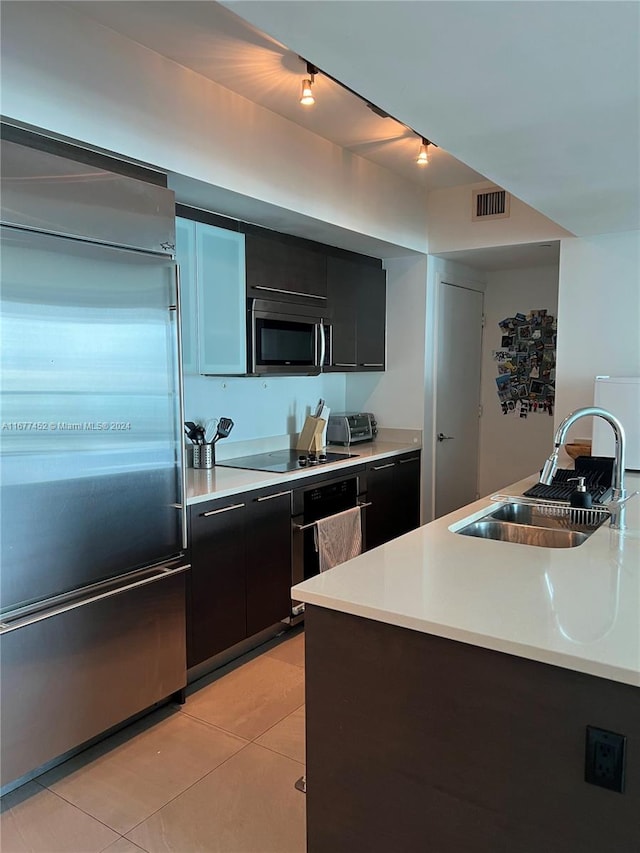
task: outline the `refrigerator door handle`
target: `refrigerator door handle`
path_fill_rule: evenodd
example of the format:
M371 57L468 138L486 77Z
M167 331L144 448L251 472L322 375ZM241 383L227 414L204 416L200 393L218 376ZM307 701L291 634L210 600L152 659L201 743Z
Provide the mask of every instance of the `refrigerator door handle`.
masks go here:
M190 563L173 568L162 567L151 570L144 571L144 577L132 582L126 582L100 593L89 594L85 597L63 604L56 605L33 614L11 620L0 622L0 636L18 629L23 628L49 618L101 600L110 598L140 587L177 575L190 569Z
M180 449L181 483L182 492L181 503L182 529L182 547L185 551L188 546L187 519L187 480L185 443L182 434L182 426L185 420L184 407L184 389L182 365L183 361L181 318L182 319L180 266L176 263L175 269L176 299L177 353L179 408L178 434L180 435Z

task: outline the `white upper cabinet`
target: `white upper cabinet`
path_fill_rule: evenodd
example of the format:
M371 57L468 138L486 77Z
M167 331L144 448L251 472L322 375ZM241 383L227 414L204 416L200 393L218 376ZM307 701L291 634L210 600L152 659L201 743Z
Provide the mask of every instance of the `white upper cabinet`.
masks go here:
M182 322L183 344L183 369L185 373L197 373L207 375L231 375L246 374L246 307L245 284L245 247L243 234L194 221L176 218L176 257L181 270Z

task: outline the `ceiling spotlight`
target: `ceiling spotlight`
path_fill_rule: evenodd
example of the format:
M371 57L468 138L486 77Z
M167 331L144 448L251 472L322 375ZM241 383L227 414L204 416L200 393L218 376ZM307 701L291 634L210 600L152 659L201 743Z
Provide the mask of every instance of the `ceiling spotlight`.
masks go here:
M423 166L428 165L429 161L428 147L430 142L422 136L418 156L416 160L417 164Z
M307 106L313 105L316 102L313 94L312 88L317 70L311 63L307 62L306 64L308 77L302 81L302 93L300 99L300 104Z

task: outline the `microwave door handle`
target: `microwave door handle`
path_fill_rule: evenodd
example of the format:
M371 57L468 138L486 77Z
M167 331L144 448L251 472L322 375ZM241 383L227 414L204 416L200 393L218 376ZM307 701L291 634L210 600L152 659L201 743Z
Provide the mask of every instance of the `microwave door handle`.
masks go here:
M317 326L319 334L320 340L320 354L319 359L318 366L321 370L324 364L326 352L326 344L325 331L323 322L320 322Z

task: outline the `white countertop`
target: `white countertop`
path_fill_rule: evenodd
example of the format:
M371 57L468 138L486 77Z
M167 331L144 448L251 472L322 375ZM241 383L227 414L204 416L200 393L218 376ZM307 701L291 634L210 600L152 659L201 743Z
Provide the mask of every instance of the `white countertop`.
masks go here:
M216 466L211 469L187 469L187 504L191 505L210 500L279 484L290 483L313 476L346 470L354 466L420 449L420 445L416 443L385 441L354 443L350 448L332 445L329 449L335 452L357 454L351 458L310 468L304 468L292 472L276 473Z
M300 601L640 687L640 495L627 503L627 529L621 533L605 524L578 547L555 549L473 538L450 531L462 519L482 516L493 503L487 497L292 588L292 597ZM517 495L538 479L533 477L502 491ZM640 490L640 474L626 474L627 491Z

